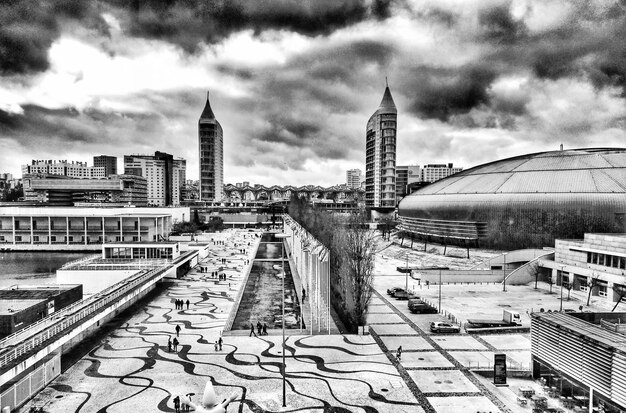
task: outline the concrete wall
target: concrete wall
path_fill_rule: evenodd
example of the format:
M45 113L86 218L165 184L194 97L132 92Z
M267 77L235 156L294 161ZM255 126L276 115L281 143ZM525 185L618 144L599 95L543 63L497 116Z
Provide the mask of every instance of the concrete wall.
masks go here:
M492 270L441 270L441 284L460 283L499 283L503 281L504 273L500 270L490 271ZM440 279L439 270L418 271L414 270L412 276L421 278L421 284L438 284Z
M83 295L88 296L99 292L139 272L138 268L131 270L57 270L57 282L60 284L83 284Z

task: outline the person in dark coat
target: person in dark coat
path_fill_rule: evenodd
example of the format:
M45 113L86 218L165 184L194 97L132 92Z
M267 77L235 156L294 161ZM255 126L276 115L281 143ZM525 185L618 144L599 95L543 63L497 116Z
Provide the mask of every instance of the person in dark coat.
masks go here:
M180 413L180 397L178 396L176 396L173 400L175 411L176 413Z
M219 351L222 351L222 347L223 341L222 337L220 336L218 340Z
M262 335L267 335L267 324L264 323L262 329Z
M257 323L257 329L258 335L262 335L262 326L259 320Z
M175 328L176 334L178 338L179 336L179 332L180 334L181 329L180 325L177 324Z
M174 337L173 342L173 347L175 352L177 352L177 347L179 343L179 342L176 337L175 339Z
M172 348L172 345L171 336L168 336L168 344L167 342L168 348L168 352L171 352Z
M186 306L188 310L189 308L190 302L188 298L186 301Z
M250 332L249 337L253 335L256 337L257 337L256 332L255 334L255 329L254 324L251 323L250 329L251 328Z

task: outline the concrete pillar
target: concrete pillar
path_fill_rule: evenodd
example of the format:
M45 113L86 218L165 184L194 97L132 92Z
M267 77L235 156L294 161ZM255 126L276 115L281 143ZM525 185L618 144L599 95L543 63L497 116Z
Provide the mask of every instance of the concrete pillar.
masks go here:
M121 243L122 242L124 241L123 236L123 218L121 217L119 218L120 228L119 234L120 238Z
M66 245L69 245L69 216L66 216Z
M52 217L48 216L48 243L50 246L51 242L51 218Z
M106 243L105 223L105 219L103 215L102 220L102 242L103 244Z
M87 245L88 243L87 225L87 218L85 215L84 220L84 245Z
M34 244L33 235L34 235L33 228L33 218L34 217L30 216L30 244L32 245Z
M16 243L15 236L16 238L15 221L15 216L12 216L12 227L13 241L13 245L17 244Z
M138 227L137 232L138 240L140 243L141 239L141 224L140 217L136 218L138 219Z
M593 413L593 403L594 391L592 387L590 387L589 394L589 400L588 411L589 413Z

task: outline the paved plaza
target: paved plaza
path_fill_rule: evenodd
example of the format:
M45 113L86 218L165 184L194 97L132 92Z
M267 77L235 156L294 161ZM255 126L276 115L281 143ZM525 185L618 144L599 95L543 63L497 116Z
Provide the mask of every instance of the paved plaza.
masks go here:
M221 235L225 245L211 245L211 253L201 264L209 273L200 271L198 266L182 279L175 280L155 298L139 307L134 314L45 389L30 405L43 406L49 412L105 412L154 411L173 412L174 395L191 393L196 401L208 379L212 382L220 399L235 393L236 399L228 410L238 412L323 411L332 412L524 412L529 410L515 404L518 387L538 386L529 379L509 379L511 387L497 388L486 378L475 372L492 370L495 352L507 354L508 368L523 373L530 371L530 342L528 333L482 335L430 333L430 322L447 320L443 314L410 314L406 303L386 296L386 288L406 282L404 276L378 274L375 279L375 292L372 298L367 319L371 335L300 335L293 331L287 338L286 368L287 407L282 408L281 353L281 330L270 330L267 336L251 337L241 332L223 336L223 349L216 349L215 344L221 334L254 257L255 245L240 251L250 240L251 234L232 231ZM545 292L527 293L532 287L512 287L508 293L497 292L497 286L466 286L444 286L442 305L451 312L468 316L501 314L501 303L522 303L520 308L530 307L533 301L546 296ZM225 258L227 280L219 282L210 272L219 268ZM167 340L176 337L176 325L181 327L178 349L168 351ZM190 300L189 309L174 310L175 299ZM423 290L423 296L435 301L437 289ZM398 346L403 348L401 360L395 359ZM546 300L555 300L551 294Z

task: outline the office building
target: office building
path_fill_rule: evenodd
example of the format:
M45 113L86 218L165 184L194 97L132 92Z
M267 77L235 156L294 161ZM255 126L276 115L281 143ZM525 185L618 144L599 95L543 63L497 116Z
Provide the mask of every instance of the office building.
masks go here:
M58 161L48 160L32 160L30 164L22 165L22 176L28 175L41 174L69 176L67 177L86 179L96 179L105 178L106 176L104 167L89 167L86 162L69 162L65 160Z
M419 165L411 165L407 166L396 166L396 194L397 202L400 202L401 199L408 194L408 185L416 182L420 182L420 169Z
M104 155L94 156L93 161L94 167L101 167L105 168L105 176L116 175L117 173L117 157Z
M462 171L464 169L458 167L454 168L453 163L446 164L428 164L423 166L420 172L420 182L428 182L432 183L444 178Z
M92 204L110 204L148 206L147 191L147 182L144 177L135 175L112 175L104 179L85 179L71 178L66 176L38 174L36 175L26 175L23 180L25 201L42 203L47 205L60 206L66 206Z
M207 91L207 97L205 106L198 123L199 139L200 192L200 201L220 201L223 197L223 186L224 182L223 171L223 131L211 108L209 100L209 94Z
M367 207L388 210L396 207L396 187L395 179L397 115L397 110L388 86L386 86L380 106L368 120L366 131L366 165L365 202Z
M350 188L360 188L364 177L363 176L362 171L359 169L351 169L346 171L346 185Z
M553 244L555 239L582 239L585 233L626 233L626 148L588 148L534 153L496 161L465 170L431 184L404 198L399 205L399 229L414 237L465 245L469 243L485 247L507 249L542 247Z
M124 166L125 174L137 175L142 176L147 179L148 205L157 206L162 206L179 205L184 193L184 187L186 179L186 161L183 159L175 159L172 155L158 151L153 155L128 155L124 156Z

